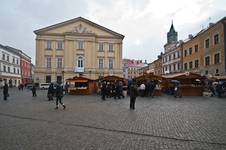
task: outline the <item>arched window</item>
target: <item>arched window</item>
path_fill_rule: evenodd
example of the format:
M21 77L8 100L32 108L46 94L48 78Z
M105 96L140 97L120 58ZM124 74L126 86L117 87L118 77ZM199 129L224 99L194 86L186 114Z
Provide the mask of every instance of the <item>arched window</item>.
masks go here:
M77 67L82 68L84 67L84 61L82 56L79 56L77 62Z

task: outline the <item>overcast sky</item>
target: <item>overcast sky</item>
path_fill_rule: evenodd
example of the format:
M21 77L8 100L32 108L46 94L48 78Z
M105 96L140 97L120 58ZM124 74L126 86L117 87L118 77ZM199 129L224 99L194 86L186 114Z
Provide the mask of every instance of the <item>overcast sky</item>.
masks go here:
M209 22L215 22L226 16L226 0L145 0L1 0L0 17L0 44L11 46L22 50L30 56L32 57L32 62L35 62L35 35L32 31L54 24L81 16L103 26L126 36L123 42L123 58L146 59L150 62L156 59L158 54L164 51L163 47L166 42L166 35L169 30L172 19L174 24L175 29L178 33L178 39L185 40L189 34L195 34L203 28L207 27Z

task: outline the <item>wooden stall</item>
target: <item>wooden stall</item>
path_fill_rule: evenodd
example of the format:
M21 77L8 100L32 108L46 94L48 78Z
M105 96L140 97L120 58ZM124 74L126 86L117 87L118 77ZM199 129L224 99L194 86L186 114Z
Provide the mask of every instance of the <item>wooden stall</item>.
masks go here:
M87 95L95 93L97 90L97 88L95 80L93 80L83 77L75 77L67 79L67 81L69 84L69 89L68 87L69 93L69 94L74 95Z
M202 84L202 83L206 78L200 75L195 73L186 72L184 73L178 73L171 75L164 75L163 78L163 90L167 90L172 88L173 85L171 83L172 80L176 80L180 82L180 85L182 96L202 96L204 88Z
M152 73L147 73L149 74L145 74L134 78L134 80L138 86L143 83L145 83L151 81L151 80L155 82L156 86L154 92L154 96L160 96L161 94L161 90L162 86L161 85L162 81L162 77L160 76L155 75Z

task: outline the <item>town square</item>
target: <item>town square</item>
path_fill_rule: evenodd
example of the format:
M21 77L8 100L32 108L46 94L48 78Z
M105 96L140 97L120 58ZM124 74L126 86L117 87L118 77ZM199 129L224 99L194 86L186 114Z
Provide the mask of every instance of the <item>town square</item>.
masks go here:
M226 1L220 0L174 0L170 1L158 0L142 0L138 1L130 0L79 0L55 1L51 0L41 1L35 0L31 1L15 0L14 2L8 1L3 1L0 11L0 144L0 150L59 150L163 150L167 149L190 150L226 150L226 7Z

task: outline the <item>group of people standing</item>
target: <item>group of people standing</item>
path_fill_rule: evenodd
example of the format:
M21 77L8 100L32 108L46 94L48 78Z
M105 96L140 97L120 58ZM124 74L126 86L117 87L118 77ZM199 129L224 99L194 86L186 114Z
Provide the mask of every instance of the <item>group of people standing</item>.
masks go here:
M142 82L142 83L141 85L140 83L139 92L142 97L147 96L155 97L154 96L154 91L156 86L156 82L153 80L149 80L151 81Z
M123 94L123 82L121 81L109 82L103 81L101 85L101 90L102 100L106 100L106 98L111 98L112 96L115 100L116 98L120 99L126 97Z
M101 96L102 100L106 100L106 96L107 97L109 98L114 97L114 99L118 98L119 100L122 96L122 98L126 97L123 95L123 82L121 81L109 82L103 81L101 85ZM136 98L139 94L138 95L138 90L136 84L132 83L132 85L131 83L129 87L128 85L128 92L130 96L130 109L134 110L135 108L135 104Z

